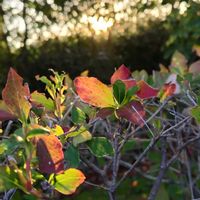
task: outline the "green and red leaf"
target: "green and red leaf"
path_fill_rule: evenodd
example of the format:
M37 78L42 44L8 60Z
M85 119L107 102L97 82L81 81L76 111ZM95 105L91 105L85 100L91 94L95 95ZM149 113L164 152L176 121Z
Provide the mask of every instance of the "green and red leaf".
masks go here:
M23 85L23 80L21 76L19 76L13 68L11 68L8 74L7 82L5 88L3 89L2 96L3 100L5 103L9 111L12 115L14 115L23 121L24 120L25 120L28 118L31 107L30 103L29 102L30 94L29 89L27 84Z
M174 83L166 83L165 85L164 83L163 89L161 91L159 97L160 95L160 101L162 101L166 99L166 98L171 96L175 93L176 89L176 84Z
M125 65L121 65L113 74L110 80L111 84L113 85L117 80L121 80L125 85L127 90L132 87L137 85L136 79L135 81L131 76L131 72Z
M115 104L111 88L110 88L97 79L93 77L78 77L74 80L74 84L77 92L79 96L84 102L94 106L102 108L105 107L111 107L115 106Z
M64 154L62 148L62 144L56 136L52 135L41 135L36 137L35 136L36 150L36 154L38 158L39 162L39 168L42 173L46 173L48 174L55 173L59 173L63 172L64 168Z

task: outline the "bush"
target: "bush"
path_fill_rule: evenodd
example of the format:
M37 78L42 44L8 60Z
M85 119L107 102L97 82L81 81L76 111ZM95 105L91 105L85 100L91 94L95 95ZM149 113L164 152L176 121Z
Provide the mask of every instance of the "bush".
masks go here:
M200 137L198 128L200 108L199 93L200 76L199 62L194 63L188 67L187 62L182 54L176 52L168 69L162 66L160 71L154 71L153 75L149 75L143 71L131 73L129 69L123 65L115 71L111 77L109 86L93 77L87 77L86 71L72 81L64 72L60 74L52 70L50 78L43 76L35 77L44 84L48 95L35 91L30 93L28 85L23 83L23 79L11 68L9 72L6 85L2 92L2 98L0 110L0 119L3 123L0 147L0 191L8 191L1 194L4 199L13 194L13 199L29 198L61 199L65 195L74 194L75 199L82 199L91 198L91 187L96 187L102 191L97 199L113 199L117 197L123 199L154 199L158 198L173 199L187 199L200 197L199 188L198 166L199 150L198 145ZM133 78L137 73L137 81ZM19 190L23 192L19 198ZM82 187L78 188L83 183Z

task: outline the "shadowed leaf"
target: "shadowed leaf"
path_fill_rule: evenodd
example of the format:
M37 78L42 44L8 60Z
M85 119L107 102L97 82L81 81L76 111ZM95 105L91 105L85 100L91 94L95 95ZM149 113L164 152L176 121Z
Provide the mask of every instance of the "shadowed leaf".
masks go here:
M195 74L193 75L198 74L200 73L200 60L197 61L191 64L189 68L189 72Z
M64 168L64 155L62 149L62 145L61 143L57 137L53 135L42 135L36 137L36 153L39 160L39 168L42 173L46 173L49 174L54 173L58 173L63 172Z
M116 112L118 116L126 119L134 124L141 125L143 125L143 117L145 116L145 112L143 107L141 103L137 101L131 101L131 102L127 104L123 107L117 110Z
M100 118L104 119L110 115L114 112L114 109L112 108L103 108L101 109L100 109L96 116L96 117L100 117Z
M102 157L108 155L112 155L113 153L113 148L111 144L108 140L107 138L103 137L93 137L89 142L88 140L87 144L91 152L97 157Z

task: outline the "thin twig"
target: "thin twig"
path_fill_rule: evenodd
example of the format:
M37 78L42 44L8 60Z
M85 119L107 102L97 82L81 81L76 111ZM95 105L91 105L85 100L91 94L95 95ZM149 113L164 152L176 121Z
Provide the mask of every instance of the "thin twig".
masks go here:
M148 200L154 200L156 197L158 192L163 178L165 174L167 168L166 163L167 156L166 151L166 138L161 138L161 148L162 148L161 150L162 158L160 166L160 170L156 180L154 183L153 187L152 188L149 195Z

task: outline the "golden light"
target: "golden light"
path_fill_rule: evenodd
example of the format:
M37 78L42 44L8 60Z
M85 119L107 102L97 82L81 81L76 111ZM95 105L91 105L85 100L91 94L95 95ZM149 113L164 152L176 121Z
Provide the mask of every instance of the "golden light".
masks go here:
M99 17L94 16L93 17L89 17L86 19L90 24L92 28L95 32L95 34L98 34L96 35L103 33L101 32L106 32L109 28L113 26L113 19L106 20L105 18L101 17L97 18Z

